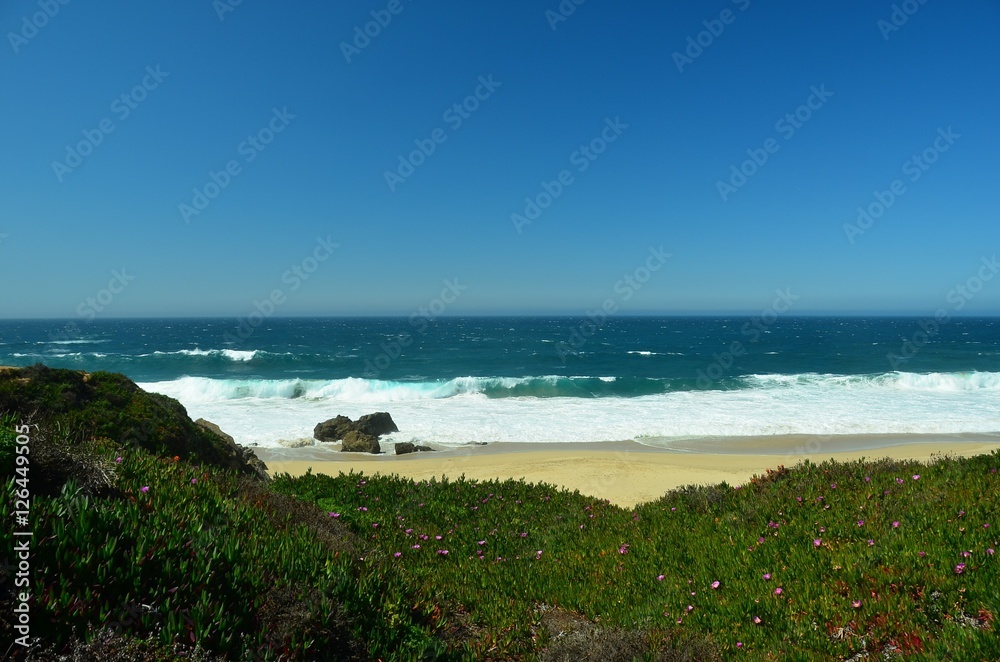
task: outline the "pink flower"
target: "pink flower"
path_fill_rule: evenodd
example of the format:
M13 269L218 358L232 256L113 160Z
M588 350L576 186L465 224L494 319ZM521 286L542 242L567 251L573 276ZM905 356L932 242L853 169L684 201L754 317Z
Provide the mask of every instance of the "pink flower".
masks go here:
M987 547L986 552L989 555L993 555L995 554L995 550L992 548L988 548Z
M971 552L969 551L964 551L960 554L965 558L967 558L971 556Z
M340 514L335 512L331 512L330 511L329 516L335 518L339 518L340 516Z
M123 458L119 456L120 457L116 457L115 462L119 464L122 462Z
M486 540L481 540L476 543L481 546L486 544Z
M873 540L871 539L870 538L867 542L869 546L874 546L875 544Z
M711 588L714 589L718 589L720 585L720 582L718 581L714 581L713 583L712 581Z
M521 538L526 538L527 534L526 532L522 532L520 535Z
M822 540L820 539L814 539L813 542L814 547L820 547L822 543Z
M916 481L920 479L921 476L919 474L915 474L912 476L912 480Z
M864 482L866 483L870 483L871 479L870 476L865 476L864 478Z
M196 478L192 478L191 480L191 484L193 485L197 483L197 479Z
M420 545L419 544L415 544L411 547L414 549L420 549Z
M902 478L896 478L897 485L898 484L903 484L903 482L904 482Z
M401 552L395 552L394 555L395 558L399 558L402 555Z
M856 609L861 607L862 603L862 601L860 600L856 600L852 602L852 607Z
M864 520L858 520L857 522L857 526L860 527L864 526Z
M958 563L954 568L954 573L957 574L962 574L964 571L966 567L966 563Z
M742 642L736 642L736 648L738 649L742 648L743 644Z
M776 595L780 595L783 593L783 589L780 587L779 587L774 590L774 594Z
M918 551L918 556L922 558L926 556L926 552L924 551Z
M662 574L656 577L657 581L663 581L665 577L666 576Z
M623 544L619 549L618 552L623 555L628 553L629 551L630 545L626 543L627 544Z
M765 580L769 580L771 579L771 575L770 573L767 573L763 574L763 579Z
M837 484L836 483L832 483L830 487L832 488L830 489L835 489L837 488Z
M759 624L763 621L762 620L759 616L755 616L752 618L752 622L755 624Z
M897 528L900 526L900 522L898 521L894 521L892 524L893 528Z
M149 489L150 489L149 486L144 486L140 488L140 491L143 493L148 493Z
M686 611L689 612L693 611L694 607L692 605L688 605L686 608Z
M438 554L447 556L449 552L448 550L438 550Z

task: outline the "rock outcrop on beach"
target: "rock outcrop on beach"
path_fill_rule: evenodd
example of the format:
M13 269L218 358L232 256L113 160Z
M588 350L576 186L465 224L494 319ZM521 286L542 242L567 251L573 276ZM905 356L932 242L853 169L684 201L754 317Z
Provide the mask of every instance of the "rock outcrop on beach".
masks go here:
M121 445L141 448L160 457L177 457L258 477L266 476L263 466L250 449L239 446L228 435L197 425L189 417L185 408L174 398L144 391L124 375L106 372L88 372L51 368L37 364L32 367L0 369L0 413L9 413L26 422L37 425L48 434L59 436L74 444L85 445L92 440L105 439Z
M434 449L425 445L416 445L411 442L401 442L395 444L395 454L398 455L408 454L416 452L433 451Z
M313 436L318 440L324 442L333 442L342 440L347 433L355 429L354 422L348 417L340 415L336 417L320 423L315 426Z
M377 437L353 430L347 433L343 439L342 452L360 452L376 454L381 453L381 448Z
M389 413L383 412L375 413L361 416L355 424L355 429L360 432L378 437L381 435L399 431Z
M356 421L342 415L317 424L314 429L314 437L321 442L332 442L344 440L346 445L340 450L345 451L352 450L347 448L347 438L350 433L356 433L361 436L374 438L377 446L377 440L381 435L399 431L389 413L383 412L377 412L362 416ZM353 436L351 447L357 447L362 444ZM363 452L380 452L380 449L372 451L360 451Z

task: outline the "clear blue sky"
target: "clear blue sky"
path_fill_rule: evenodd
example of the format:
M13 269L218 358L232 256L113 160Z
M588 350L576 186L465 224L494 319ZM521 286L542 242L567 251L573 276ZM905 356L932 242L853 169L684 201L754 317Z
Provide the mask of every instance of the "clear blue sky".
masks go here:
M678 3L586 1L562 22L551 19L560 2L305 1L292 3L222 0L68 2L47 18L38 0L8 0L0 6L0 78L3 84L0 182L0 279L3 317L77 317L87 297L101 297L117 269L128 282L104 293L100 316L238 316L277 289L280 315L409 314L440 296L446 278L465 286L447 314L580 313L612 298L623 314L758 311L771 305L776 288L791 288L799 312L931 313L954 308L948 293L977 275L983 258L998 253L1000 3L990 0L910 2L911 15L892 28L893 2L777 3L749 0ZM512 218L565 169L573 180L541 215L518 232ZM897 179L905 191L851 243L844 228ZM435 132L444 141L393 191L384 174ZM181 209L232 160L239 171L204 210L185 219ZM770 139L773 153L741 186L723 196L717 184ZM968 298L961 313L1000 314L999 277ZM640 289L615 285L646 263L651 246L673 254ZM374 13L392 18L364 48L343 52ZM272 121L280 130L262 150L243 142L271 124L275 108L295 116ZM67 149L87 140L102 140L69 172ZM577 152L603 133L615 139L592 161ZM311 264L318 236L340 244L327 260ZM465 118L445 113L478 90L482 98ZM702 31L703 50L679 68L677 58ZM907 161L929 149L936 162L922 170ZM305 280L285 273L294 266L318 268ZM795 128L778 122L797 111L808 119ZM629 128L603 131L615 119ZM477 87L492 76L499 88Z

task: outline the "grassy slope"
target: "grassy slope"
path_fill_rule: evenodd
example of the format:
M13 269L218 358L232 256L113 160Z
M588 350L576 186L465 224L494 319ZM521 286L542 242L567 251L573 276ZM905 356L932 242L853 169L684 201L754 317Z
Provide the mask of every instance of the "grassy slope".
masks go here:
M769 475L739 489L723 485L679 491L629 511L589 497L521 483L425 482L355 475L277 480L276 489L313 499L375 545L386 573L402 577L417 599L436 605L459 605L487 629L476 645L483 652L498 644L511 653L530 651L535 606L542 603L580 612L609 626L636 627L677 635L710 633L726 658L737 653L748 659L844 659L859 652L895 649L910 659L1000 660L1000 641L993 630L992 618L1000 609L1000 562L991 550L998 548L1000 453L976 458L943 460L931 465L889 462L807 465Z

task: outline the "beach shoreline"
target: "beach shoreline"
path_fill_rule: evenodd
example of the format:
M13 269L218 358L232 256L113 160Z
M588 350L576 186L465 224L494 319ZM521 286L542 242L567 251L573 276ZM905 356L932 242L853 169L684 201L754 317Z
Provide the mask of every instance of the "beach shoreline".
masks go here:
M785 437L739 438L734 446L732 438L697 439L698 450L657 448L632 441L561 443L498 443L395 456L391 444L382 444L387 453L373 455L339 452L338 444L289 449L255 447L256 454L267 464L270 474L288 473L295 477L310 471L334 476L352 472L401 476L417 480L436 478L488 480L523 479L530 483L542 482L608 500L625 508L657 499L670 490L690 484L707 485L724 482L736 486L781 465L790 467L806 459L816 464L830 459L846 462L864 458L873 460L886 458L928 461L941 456L969 456L989 453L1000 448L1000 435L957 434L953 435L895 435L827 436L795 435Z

